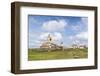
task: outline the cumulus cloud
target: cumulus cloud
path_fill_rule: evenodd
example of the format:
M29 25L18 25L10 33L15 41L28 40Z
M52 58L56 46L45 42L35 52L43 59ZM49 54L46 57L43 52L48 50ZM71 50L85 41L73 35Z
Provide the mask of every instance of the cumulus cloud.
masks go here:
M76 39L83 40L87 40L88 38L88 32L81 32L75 35L67 37L71 40L78 40Z
M30 48L38 48L41 44L42 43L33 42L32 44L32 42L29 44Z
M41 41L42 40L46 40L49 34L50 34L53 40L55 41L59 40L58 41L62 40L62 38L63 38L61 33L57 32L53 32L55 33L42 33L40 36Z
M73 25L72 28L74 31L78 31L82 29L81 28L80 23L79 25L75 25L77 26Z
M64 20L50 20L52 21L48 21L42 24L44 25L41 27L47 31L55 31L64 29L64 28L67 24L68 23Z
M74 37L81 39L88 39L88 32L82 32L78 34Z
M87 29L88 25L88 18L86 17L82 17L80 21L73 25L72 26L72 30L77 31L81 31ZM83 29L83 27L84 27L84 28Z
M72 44L80 44L80 40L76 40L78 39L74 40L73 40Z
M46 40L48 36L50 33L42 33L40 36L40 40Z
M56 40L62 40L62 38L63 38L61 33L55 32L53 37L55 41Z

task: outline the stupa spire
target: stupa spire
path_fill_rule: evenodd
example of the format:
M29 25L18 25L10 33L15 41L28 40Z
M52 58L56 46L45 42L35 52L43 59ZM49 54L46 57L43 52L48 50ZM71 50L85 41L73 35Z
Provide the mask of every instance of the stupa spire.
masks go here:
M52 38L50 34L48 34L48 39L47 37L48 41L52 41Z

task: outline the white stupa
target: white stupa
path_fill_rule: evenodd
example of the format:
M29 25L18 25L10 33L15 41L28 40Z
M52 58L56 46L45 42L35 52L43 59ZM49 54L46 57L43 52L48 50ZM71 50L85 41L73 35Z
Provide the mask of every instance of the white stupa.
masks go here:
M49 34L48 33L47 40L45 41L41 44L40 48L52 50L56 49L60 49L64 46L61 45L63 44L59 45L55 43L53 43L52 39L53 41L53 39L51 35Z

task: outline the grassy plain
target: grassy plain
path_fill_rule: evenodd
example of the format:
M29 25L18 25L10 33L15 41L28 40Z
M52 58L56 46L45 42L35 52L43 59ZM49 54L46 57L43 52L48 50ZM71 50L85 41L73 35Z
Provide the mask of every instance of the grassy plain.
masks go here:
M28 49L28 59L29 61L38 60L48 60L61 59L77 59L81 58L80 59L89 57L88 56L88 49L86 48L81 49L77 48L75 49L71 48L67 49L64 49L64 51L60 50L54 50L49 52L46 50L42 50L39 48L35 48L37 49Z

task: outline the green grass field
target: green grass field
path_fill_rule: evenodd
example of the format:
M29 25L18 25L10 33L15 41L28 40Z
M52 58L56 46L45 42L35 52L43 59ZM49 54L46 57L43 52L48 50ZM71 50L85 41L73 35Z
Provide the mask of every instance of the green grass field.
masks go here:
M28 52L28 59L29 61L36 60L48 60L61 59L74 59L83 58L87 58L88 56L88 49L84 48L85 49L80 49L76 48L78 49L74 49L70 48L72 49L64 49L64 51L60 50L57 50L48 52L45 50L44 52L42 49L42 51L39 49L29 49Z

